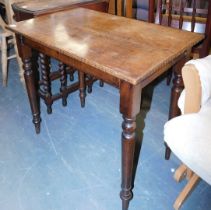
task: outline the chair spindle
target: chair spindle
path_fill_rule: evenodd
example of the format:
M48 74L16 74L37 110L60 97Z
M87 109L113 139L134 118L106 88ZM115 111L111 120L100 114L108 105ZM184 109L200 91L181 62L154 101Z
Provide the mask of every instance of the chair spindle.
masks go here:
M172 18L172 0L169 0L167 5L168 13L168 26L171 26Z
M180 12L179 25L179 29L182 29L183 23L183 19L184 21L183 17L184 9L184 1L182 0L180 3Z
M196 0L193 0L193 10L192 14L191 27L191 32L194 32L195 28L196 18L195 19L196 15Z

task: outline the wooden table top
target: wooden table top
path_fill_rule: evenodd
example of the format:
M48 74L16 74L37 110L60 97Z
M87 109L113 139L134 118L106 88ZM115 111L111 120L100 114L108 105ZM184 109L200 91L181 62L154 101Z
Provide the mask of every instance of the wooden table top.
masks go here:
M82 4L83 3L87 3L95 1L96 2L101 0L58 0L21 0L23 1L18 0L21 2L15 3L15 8L17 8L22 11L24 11L35 14L39 14L46 13L46 11L59 11L59 9L67 8L72 5ZM104 0L106 1L108 0Z
M10 26L11 30L16 33L21 34L25 37L31 40L65 55L70 56L79 61L96 68L100 71L105 72L121 80L123 80L135 85L141 82L149 83L156 74L169 68L181 54L203 39L203 36L195 33L188 32L130 19L111 15L81 8L73 9L39 17L29 20L20 22L15 26Z

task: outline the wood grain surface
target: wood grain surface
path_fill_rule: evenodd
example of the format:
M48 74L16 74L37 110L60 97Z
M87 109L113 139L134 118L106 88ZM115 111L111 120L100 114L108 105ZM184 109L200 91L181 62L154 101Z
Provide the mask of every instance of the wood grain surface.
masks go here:
M154 78L153 74L157 74L173 65L177 58L184 52L203 39L203 35L179 30L134 20L122 17L120 17L81 8L68 11L64 11L49 15L39 17L18 23L14 26L8 27L14 32L20 34L29 39L55 50L59 53L66 55L109 74L121 80L123 80L135 85L145 80L149 83Z

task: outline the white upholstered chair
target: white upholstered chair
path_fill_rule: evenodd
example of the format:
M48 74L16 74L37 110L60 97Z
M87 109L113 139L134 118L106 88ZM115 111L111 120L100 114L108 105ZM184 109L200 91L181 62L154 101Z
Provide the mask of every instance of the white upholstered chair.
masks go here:
M204 58L190 61L183 67L182 73L185 87L185 89L180 97L178 104L181 110L182 115L167 122L164 127L164 139L173 152L183 163L176 171L174 178L178 181L185 177L188 179L188 183L177 198L174 204L174 209L179 209L198 181L201 177L206 182L211 185L211 113L211 55Z

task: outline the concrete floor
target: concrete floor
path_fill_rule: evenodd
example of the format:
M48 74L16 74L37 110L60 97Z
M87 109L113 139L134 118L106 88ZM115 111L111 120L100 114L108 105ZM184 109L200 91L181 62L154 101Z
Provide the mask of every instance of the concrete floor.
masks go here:
M41 103L41 111L42 121L40 134L36 136L31 119L31 114L26 93L18 78L17 65L15 60L10 63L8 87L4 88L0 84L0 206L0 210L121 210L121 202L119 198L120 180L121 147L120 142L122 117L119 112L119 91L107 84L102 88L96 83L93 89L93 93L87 95L85 108L81 110L78 91L68 97L68 107L63 108L60 101L53 103L53 114L47 115L45 103ZM138 126L137 132L141 135L143 130L143 139L142 148L137 168L133 200L131 201L129 210L170 210L176 197L187 181L178 184L173 179L173 171L179 165L179 161L173 154L169 161L164 161L163 126L167 120L170 94L170 87L166 87L165 80L161 80L146 89L141 111L137 118ZM211 187L202 181L183 206L181 210L211 210ZM154 88L152 100L150 94ZM0 81L2 77L0 70Z

